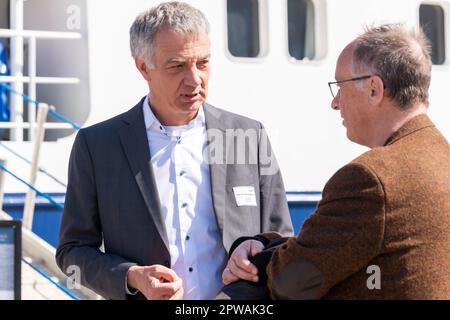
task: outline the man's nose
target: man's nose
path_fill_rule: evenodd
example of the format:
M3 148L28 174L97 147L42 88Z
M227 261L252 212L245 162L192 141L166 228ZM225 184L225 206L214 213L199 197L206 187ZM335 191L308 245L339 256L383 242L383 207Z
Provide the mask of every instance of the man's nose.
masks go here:
M200 72L196 66L195 63L194 65L190 67L187 73L185 80L185 84L191 86L196 87L202 83L202 80L200 76Z
M336 96L332 99L331 104L331 108L335 110L339 110L340 109L339 104L339 91Z

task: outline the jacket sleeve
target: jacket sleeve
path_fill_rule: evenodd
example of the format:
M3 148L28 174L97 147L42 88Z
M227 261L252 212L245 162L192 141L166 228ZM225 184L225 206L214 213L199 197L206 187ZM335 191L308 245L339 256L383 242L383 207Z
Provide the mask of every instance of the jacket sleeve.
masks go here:
M282 176L268 137L264 127L260 124L259 146L258 150L259 168L260 196L261 208L261 232L275 231L269 233L267 238L271 239L278 236L293 236L293 228L289 210Z
M323 190L323 199L319 202L316 212L306 220L298 236L290 239L283 245L275 251L267 268L269 289L273 298L286 299L310 299L323 297L330 289L368 264L380 251L383 242L385 218L385 199L383 187L375 174L368 168L360 164L351 163L338 171L329 181Z
M102 242L101 222L98 210L94 166L85 136L84 131L80 130L77 135L72 150L69 163L68 184L63 215L60 230L59 245L56 252L56 261L61 270L67 274L69 270L79 270L81 283L106 298L113 299L126 299L125 282L127 271L134 264L117 255L103 253L100 249Z

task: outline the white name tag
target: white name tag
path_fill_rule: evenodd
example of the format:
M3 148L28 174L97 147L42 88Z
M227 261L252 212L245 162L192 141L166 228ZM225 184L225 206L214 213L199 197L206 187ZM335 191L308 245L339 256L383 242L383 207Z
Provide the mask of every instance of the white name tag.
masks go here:
M237 207L243 206L257 206L256 199L255 190L253 186L239 186L237 187L233 187L233 191L235 196Z

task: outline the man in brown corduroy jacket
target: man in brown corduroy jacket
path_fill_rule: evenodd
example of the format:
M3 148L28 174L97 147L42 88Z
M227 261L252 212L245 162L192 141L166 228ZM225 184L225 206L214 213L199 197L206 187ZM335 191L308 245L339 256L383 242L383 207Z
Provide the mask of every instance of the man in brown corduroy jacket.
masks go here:
M382 25L368 30L349 44L342 52L337 62L335 75L336 81L328 83L333 96L332 109L339 110L350 141L372 148L336 172L326 185L316 211L304 224L298 236L282 241L277 233L263 233L251 239L241 238L236 241L226 269L223 274L224 284L230 284L240 279L257 282L266 277L271 299L450 299L450 145L427 116L428 95L431 73L431 62L428 43L423 33L410 31L400 25ZM249 262L270 251L266 269ZM283 243L269 249L274 240Z

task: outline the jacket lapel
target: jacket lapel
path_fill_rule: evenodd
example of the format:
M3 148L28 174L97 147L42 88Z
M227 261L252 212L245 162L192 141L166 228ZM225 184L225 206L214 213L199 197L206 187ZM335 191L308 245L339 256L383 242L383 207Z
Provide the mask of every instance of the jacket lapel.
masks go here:
M169 252L168 237L164 222L161 214L159 197L155 180L150 159L151 159L145 126L142 105L144 98L136 106L123 116L123 121L129 125L122 128L119 133L122 145L124 149L126 157L129 163L143 198L162 240Z
M217 223L223 238L224 232L224 224L226 204L226 170L227 172L226 157L227 153L223 147L225 144L225 129L221 115L222 113L217 109L205 103L204 106L205 119L207 132L208 146L207 145L210 167L211 189L213 204ZM215 151L214 157L211 157L211 151ZM220 145L221 150L214 149ZM217 157L217 152L218 152L223 156Z

